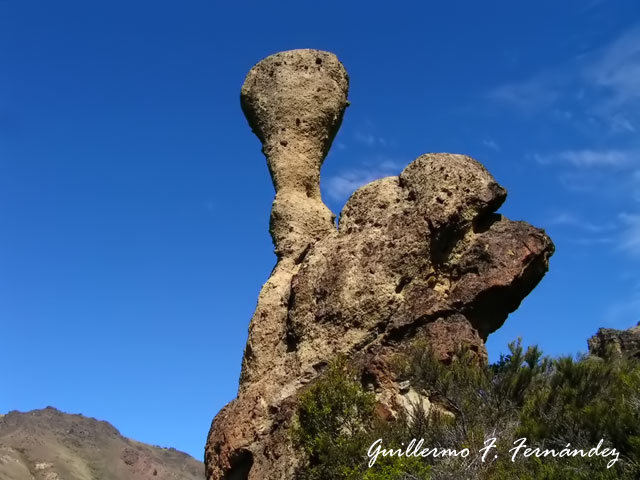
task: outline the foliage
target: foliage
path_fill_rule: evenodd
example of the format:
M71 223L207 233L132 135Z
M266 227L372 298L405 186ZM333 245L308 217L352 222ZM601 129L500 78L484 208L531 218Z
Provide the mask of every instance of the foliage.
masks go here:
M347 367L343 358L331 365L323 377L306 391L301 397L298 412L298 421L294 424L292 433L296 445L302 449L306 455L307 463L299 474L299 478L307 480L355 479L376 480L384 480L404 479L407 474L426 475L429 467L414 459L390 457L383 459L373 468L368 469L363 452L367 451L381 425L374 415L375 398L373 394L365 391L357 380L353 371Z
M548 358L536 347L523 348L521 340L509 343L509 353L492 365L484 365L471 351L459 350L448 365L439 362L426 344L416 344L395 362L399 381L408 381L414 390L429 398L432 406L428 409L417 403L394 422L382 422L375 417L375 395L364 390L356 374L341 360L332 365L324 376L307 390L301 399L297 421L293 429L295 445L305 453L306 463L300 472L300 479L392 479L425 479L456 480L460 478L487 479L640 479L640 362L613 355L605 359L590 356ZM412 439L422 439L429 448L468 448L471 453L468 457L427 458L399 456L379 456L373 468L368 468L367 452L373 441L380 438L385 448L398 448ZM614 447L620 453L619 460L608 469L607 464L613 457L525 457L519 454L514 460L509 452L517 440L525 437L527 446L559 451L569 444L571 449L589 450L602 441L600 450ZM495 458L491 454L482 462L481 450L489 438L496 438Z

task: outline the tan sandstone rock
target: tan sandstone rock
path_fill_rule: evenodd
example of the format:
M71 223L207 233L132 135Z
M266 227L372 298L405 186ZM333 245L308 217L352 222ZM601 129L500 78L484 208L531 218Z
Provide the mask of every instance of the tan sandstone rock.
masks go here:
M206 449L207 479L292 479L299 460L289 441L288 428L294 415L297 395L340 353L349 356L378 396L381 415L392 419L399 409L421 401L418 393L397 383L386 360L416 339L426 339L445 362L461 344L470 346L481 359L486 359L484 340L498 328L546 273L553 245L544 232L522 222L513 222L496 213L507 194L480 163L464 155L425 154L407 166L399 176L384 178L358 189L345 205L336 229L334 217L320 199L319 170L341 122L347 102L348 76L334 54L312 50L295 50L270 56L252 68L241 91L242 107L256 135L261 139L276 191L271 218L271 232L279 262L261 292L250 326L237 398L220 411L213 421Z
M622 330L605 328L600 328L596 334L588 340L589 354L605 358L611 355L616 356L621 356L640 359L640 321L637 325L626 330Z

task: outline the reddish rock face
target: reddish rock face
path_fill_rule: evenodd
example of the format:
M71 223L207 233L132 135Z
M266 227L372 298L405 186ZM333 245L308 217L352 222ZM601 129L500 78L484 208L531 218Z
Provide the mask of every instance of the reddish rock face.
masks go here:
M288 439L288 427L294 414L298 392L321 374L325 366L340 354L353 358L378 392L380 412L391 419L403 404L402 393L385 360L418 338L427 340L443 361L447 361L456 349L465 344L486 361L485 339L500 326L545 274L554 245L544 232L522 222L513 222L496 213L507 194L479 162L463 155L425 154L409 164L399 176L384 178L358 189L344 206L337 229L319 195L319 170L346 106L347 73L332 54L310 50L297 50L268 57L253 68L243 89L243 106L252 127L263 142L276 192L270 225L279 261L261 292L249 332L238 396L214 418L206 449L207 479L293 479L298 459Z

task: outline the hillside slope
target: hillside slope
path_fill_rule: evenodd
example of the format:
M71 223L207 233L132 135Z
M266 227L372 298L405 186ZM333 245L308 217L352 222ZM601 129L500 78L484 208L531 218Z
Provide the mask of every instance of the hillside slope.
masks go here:
M44 409L21 413L14 411L0 417L0 480L170 480L200 480L204 478L204 465L183 452L149 445L125 438L109 423L80 415L66 414L50 406Z

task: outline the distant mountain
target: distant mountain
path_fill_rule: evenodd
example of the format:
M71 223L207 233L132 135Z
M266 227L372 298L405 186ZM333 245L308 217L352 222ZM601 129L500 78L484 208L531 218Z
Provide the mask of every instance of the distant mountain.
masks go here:
M0 417L0 480L197 480L204 480L204 465L190 456L174 449L148 445L124 437L109 423L80 415L67 414L51 407L23 413L14 411Z

